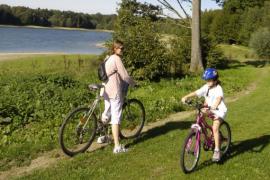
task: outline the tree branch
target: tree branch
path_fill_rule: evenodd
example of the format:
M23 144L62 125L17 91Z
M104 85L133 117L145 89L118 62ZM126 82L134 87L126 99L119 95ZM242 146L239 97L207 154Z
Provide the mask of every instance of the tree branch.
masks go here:
M170 16L166 15L163 15L169 18L167 19L169 20L175 24L176 25L184 28L191 29L191 26L188 26L179 22L175 22ZM186 23L184 20L183 23Z
M188 19L190 17L185 10L182 5L180 1L181 0L177 0L178 4Z
M156 0L160 3L166 8L171 11L175 13L179 18L184 19L182 15L181 17L181 15L176 9L172 7L170 3L167 2L167 0Z
M181 19L185 19L170 3L166 0L156 0L161 4L167 9L175 14ZM190 27L191 25L191 19L190 17L182 5L180 1L181 0L177 0L177 2L181 9L185 15L189 22ZM186 1L190 2L189 0Z

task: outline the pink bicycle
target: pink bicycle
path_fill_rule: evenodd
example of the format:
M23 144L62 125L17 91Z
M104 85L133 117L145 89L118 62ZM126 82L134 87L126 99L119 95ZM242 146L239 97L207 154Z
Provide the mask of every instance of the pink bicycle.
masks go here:
M197 111L196 123L191 125L191 130L185 140L182 148L180 162L181 169L182 169L184 173L189 173L193 171L196 167L198 163L200 155L201 150L201 146L202 144L204 150L206 151L210 150L213 151L215 146L215 145L212 128L206 121L206 119L202 112L202 108L207 108L203 105L196 102L195 104L191 101L185 103L196 108L198 112ZM220 140L220 148L222 155L222 157L227 154L230 147L231 141L231 132L229 124L227 122L223 121L220 126L219 130ZM209 112L208 117L213 120L214 116L211 112L210 114Z

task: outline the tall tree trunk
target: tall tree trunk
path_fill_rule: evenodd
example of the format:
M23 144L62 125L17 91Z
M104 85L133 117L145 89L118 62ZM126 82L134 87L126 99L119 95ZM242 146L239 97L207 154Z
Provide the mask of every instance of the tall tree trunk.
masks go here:
M201 31L200 27L201 5L201 0L193 0L192 3L192 39L191 60L190 71L193 72L198 72L203 70L202 58L201 47Z

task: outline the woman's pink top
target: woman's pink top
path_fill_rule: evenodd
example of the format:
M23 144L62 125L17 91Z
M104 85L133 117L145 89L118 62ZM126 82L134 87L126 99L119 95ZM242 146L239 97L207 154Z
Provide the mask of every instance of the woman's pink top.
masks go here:
M110 58L106 61L105 66L106 72L108 76L108 80L105 84L104 94L105 92L109 98L115 99L117 95L120 97L124 96L123 95L122 91L124 83L125 82L131 85L134 85L134 82L132 78L128 75L127 71L124 66L121 59L118 55L113 55L109 57Z

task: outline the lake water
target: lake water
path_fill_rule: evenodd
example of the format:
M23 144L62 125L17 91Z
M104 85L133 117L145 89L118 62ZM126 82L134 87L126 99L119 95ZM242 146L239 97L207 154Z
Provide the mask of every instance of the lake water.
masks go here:
M2 26L0 29L0 53L58 53L81 54L98 54L102 53L105 49L96 45L111 39L112 38L112 34L108 32L88 31L73 30L51 29L44 29L24 27L8 27Z

